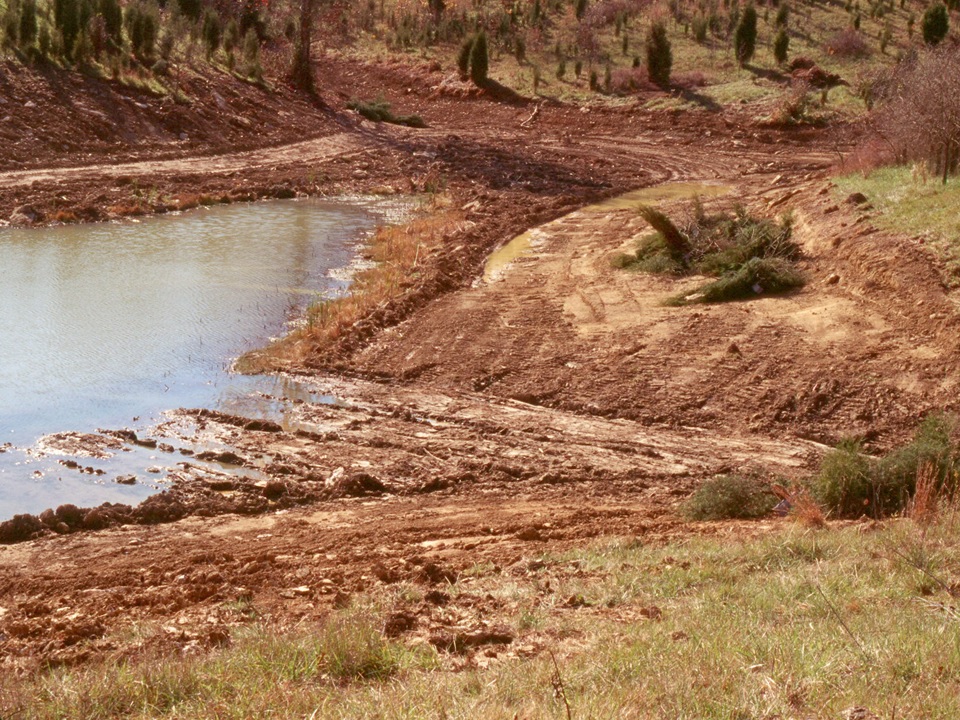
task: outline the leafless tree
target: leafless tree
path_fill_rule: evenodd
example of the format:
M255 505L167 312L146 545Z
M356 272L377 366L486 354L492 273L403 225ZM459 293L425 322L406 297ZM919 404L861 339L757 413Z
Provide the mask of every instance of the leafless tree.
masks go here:
M877 132L887 143L900 161L924 161L945 183L950 174L956 172L960 163L960 53L956 47L938 47L937 49L925 50L902 62L886 80L882 82L878 93L879 99L874 124Z

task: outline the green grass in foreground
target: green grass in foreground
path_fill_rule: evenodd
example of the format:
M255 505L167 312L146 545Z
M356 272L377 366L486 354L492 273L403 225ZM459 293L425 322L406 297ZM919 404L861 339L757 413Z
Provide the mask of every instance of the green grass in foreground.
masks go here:
M926 530L906 520L812 531L789 525L757 540L728 535L719 539L692 538L653 548L635 540L608 540L563 556L545 556L526 573L501 572L485 565L449 589L455 608L458 595L492 598L520 634L514 645L530 643L543 649L532 658L497 659L487 668L455 672L431 649L382 639L373 615L334 613L327 626L280 635L263 626L235 633L233 645L207 655L154 658L57 671L26 681L0 676L0 716L23 718L167 717L172 718L566 718L566 709L555 689L554 653L572 718L839 718L845 709L863 705L884 718L960 718L960 614L954 594L960 577L960 515L953 509ZM385 588L373 604L384 608L410 595L411 588Z
M929 177L908 167L890 167L872 171L869 175L855 174L835 178L837 199L842 201L855 192L863 193L880 214L873 222L881 227L921 237L941 256L946 264L949 285L960 286L960 216L956 209L960 206L960 178L952 176L944 186L936 177Z

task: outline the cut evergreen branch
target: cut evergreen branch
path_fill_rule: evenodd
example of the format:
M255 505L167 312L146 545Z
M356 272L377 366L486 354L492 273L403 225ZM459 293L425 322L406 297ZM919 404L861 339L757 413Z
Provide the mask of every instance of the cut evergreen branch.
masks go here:
M384 98L380 97L371 101L365 101L354 98L346 104L348 108L356 111L365 118L375 122L384 122L418 128L426 127L424 120L418 115L396 115L391 111L389 103Z

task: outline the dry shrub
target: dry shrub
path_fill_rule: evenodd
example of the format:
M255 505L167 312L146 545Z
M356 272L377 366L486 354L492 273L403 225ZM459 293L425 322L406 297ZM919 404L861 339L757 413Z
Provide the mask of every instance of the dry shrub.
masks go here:
M138 201L136 202L115 204L107 208L108 213L118 216L126 216L133 217L146 215L150 209L142 203Z
M648 79L646 67L641 66L634 68L618 68L612 71L611 78L611 92L618 95L624 95L634 93L640 91L651 91L660 89Z
M941 47L936 49L921 52L898 65L889 77L875 82L875 91L878 108L871 119L875 135L889 147L897 162L921 161L927 164L931 172L946 182L949 174L956 173L960 164L960 55L954 47Z
M822 509L813 497L807 488L802 487L794 490L792 496L791 516L795 518L800 524L807 527L816 528L825 527L826 523L825 516Z
M445 202L442 197L433 200L433 211L404 225L382 227L375 233L365 255L376 264L354 275L350 294L318 303L308 310L306 325L266 349L254 351L240 358L236 365L237 370L250 373L281 369L301 362L310 356L331 347L358 323L400 296L416 282L419 266L462 221L462 212L441 207Z
M690 71L686 72L673 74L671 78L671 83L676 87L687 90L697 88L704 87L709 83L706 77L702 72L696 71Z
M803 526L811 528L821 528L826 526L826 519L822 508L806 487L797 485L788 487L774 483L771 487L774 494L785 502L786 512Z
M861 33L853 28L848 28L835 34L824 43L824 50L830 55L847 59L857 59L866 57L870 54L870 50Z
M917 524L923 527L927 527L935 522L939 514L939 507L940 481L938 469L933 463L925 462L918 467L916 477L916 484L914 494L907 508L907 515Z

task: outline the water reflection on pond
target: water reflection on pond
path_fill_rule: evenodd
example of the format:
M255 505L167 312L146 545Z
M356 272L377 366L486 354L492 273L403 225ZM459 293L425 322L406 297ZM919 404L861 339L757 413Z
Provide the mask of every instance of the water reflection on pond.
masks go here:
M182 406L214 407L239 403L246 394L276 380L235 377L226 372L233 358L283 332L285 322L294 319L313 298L345 290L358 244L376 225L400 217L410 205L400 200L315 201L303 200L227 206L134 223L0 230L0 445L28 446L43 434L67 430L92 431L99 427L147 426L162 410ZM0 518L67 502L131 501L149 492L142 484L130 488L53 471L57 462L33 459L12 448L0 454Z

